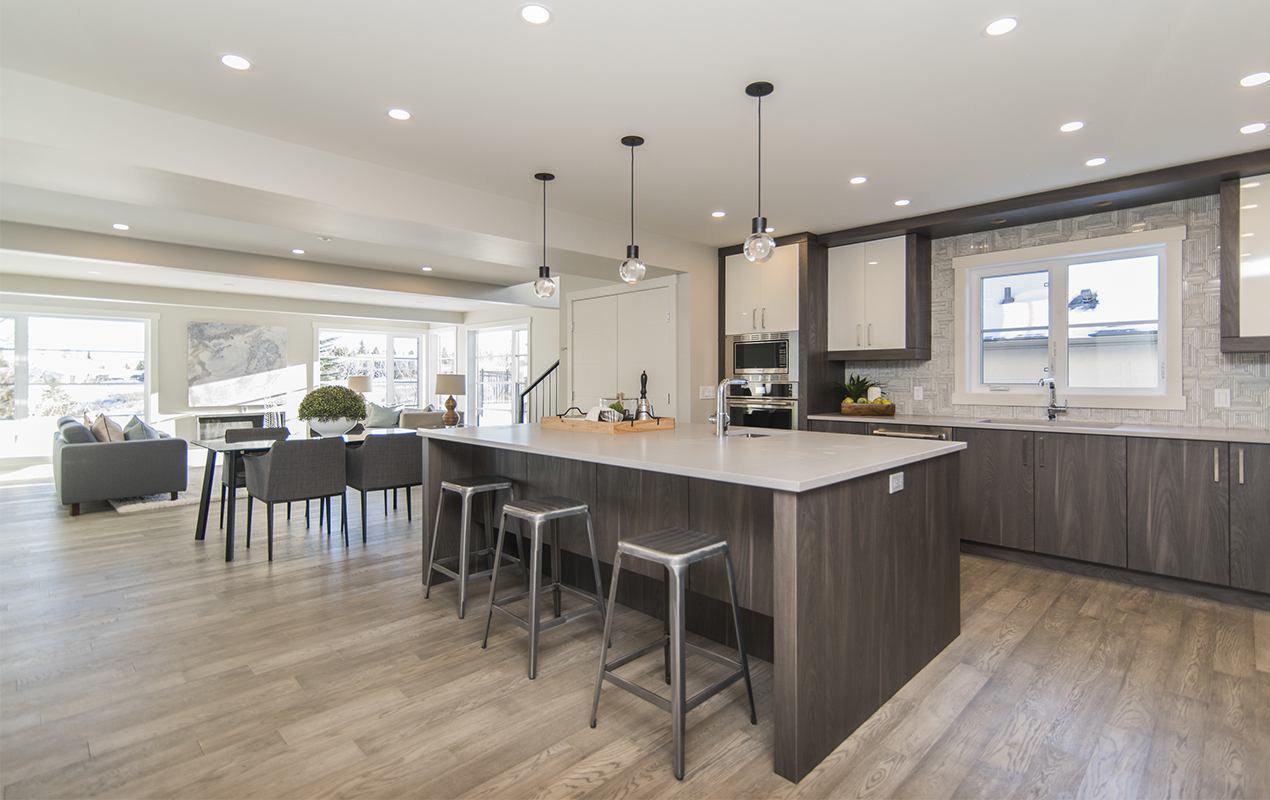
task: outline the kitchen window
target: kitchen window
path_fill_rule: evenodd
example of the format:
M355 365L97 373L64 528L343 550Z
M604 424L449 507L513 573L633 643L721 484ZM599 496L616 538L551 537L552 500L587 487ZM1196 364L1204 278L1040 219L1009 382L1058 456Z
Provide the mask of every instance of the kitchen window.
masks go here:
M1186 229L1179 227L953 259L957 308L963 311L956 338L957 383L953 403L975 405L1029 405L1046 399L1047 390L1038 384L1041 379L1053 377L1059 398L1074 407L1182 409L1186 406L1181 387L1181 251Z

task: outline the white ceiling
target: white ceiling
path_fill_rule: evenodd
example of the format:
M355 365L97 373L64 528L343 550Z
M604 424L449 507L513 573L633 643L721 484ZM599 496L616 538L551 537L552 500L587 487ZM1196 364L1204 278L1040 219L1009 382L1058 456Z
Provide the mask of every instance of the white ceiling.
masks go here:
M590 244L551 251L554 270L596 276L615 268L628 232L629 152L618 140L629 133L648 139L636 154L636 222L646 261L673 267L655 245L723 246L743 240L755 210L756 103L743 92L749 81L769 80L776 90L764 103L764 212L778 233L827 232L1269 147L1270 131L1244 136L1241 125L1270 121L1270 85L1240 87L1240 77L1269 69L1270 2L1191 0L893 0L889 2L732 0L549 1L553 22L538 28L521 21L516 0L452 2L299 0L184 2L165 0L0 0L0 67L240 131L360 163L368 177L388 169L510 202L490 217L525 219L476 231L420 212L371 210L360 197L318 201L319 189L267 192L247 178L210 181L195 169L158 174L129 153L66 153L64 144L40 140L6 113L0 215L4 220L98 232L121 214L139 222L129 234L156 241L274 255L298 245L325 262L408 273L430 264L436 276L505 286L532 280L541 242L539 170L553 171L549 207L571 215L561 241L590 219L597 231ZM1020 19L1016 31L994 39L981 29L1006 14ZM255 66L241 73L219 64L225 52L246 56ZM391 106L409 109L414 119L400 123L385 116ZM1086 129L1064 135L1058 125L1079 118ZM1109 161L1096 169L1083 164L1096 155Z

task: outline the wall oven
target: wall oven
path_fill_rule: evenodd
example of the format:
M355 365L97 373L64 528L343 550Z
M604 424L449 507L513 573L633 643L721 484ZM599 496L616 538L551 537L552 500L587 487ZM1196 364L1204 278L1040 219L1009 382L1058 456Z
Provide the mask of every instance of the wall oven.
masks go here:
M753 333L728 336L724 341L725 375L762 382L793 382L798 380L798 342L797 331L776 333Z
M730 425L742 427L793 430L798 429L798 409L797 384L788 382L758 383L752 382L746 385L728 387L727 412L730 417Z

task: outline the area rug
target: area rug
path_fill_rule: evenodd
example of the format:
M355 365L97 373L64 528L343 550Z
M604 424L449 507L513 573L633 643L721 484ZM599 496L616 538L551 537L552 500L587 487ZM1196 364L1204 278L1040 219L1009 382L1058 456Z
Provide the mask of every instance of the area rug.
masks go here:
M200 491L179 492L176 500L171 499L170 493L164 493L146 496L108 500L118 513L125 514L137 513L181 506L194 505L198 503L200 498ZM236 497L244 500L247 496L246 488L239 488ZM218 497L212 497L214 503Z

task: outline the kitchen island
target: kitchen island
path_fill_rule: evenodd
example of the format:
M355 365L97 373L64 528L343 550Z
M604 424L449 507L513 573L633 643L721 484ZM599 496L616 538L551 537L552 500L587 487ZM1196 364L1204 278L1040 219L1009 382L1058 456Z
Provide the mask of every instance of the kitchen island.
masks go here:
M684 425L665 431L612 436L540 429L536 424L512 426L422 430L426 511L422 527L424 567L441 480L465 475L501 474L514 480L517 498L563 494L591 505L601 566L607 582L618 540L664 526L688 527L727 539L734 557L743 627L752 654L774 661L775 723L774 770L791 781L803 777L959 634L958 454L964 443L899 440L809 432L752 431L766 436L717 438L711 425ZM731 645L726 578L721 563L694 564L689 573L688 626L693 631ZM618 602L659 617L665 610L661 570L635 560L630 577L624 568ZM563 520L562 555L586 553L585 529L574 520ZM595 590L584 557L564 558L563 579L584 589ZM448 503L438 552L457 553L458 503Z

